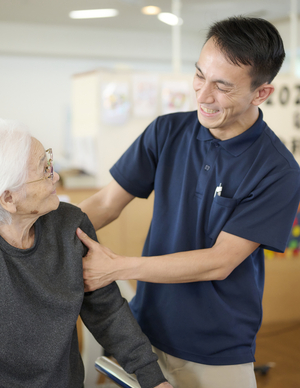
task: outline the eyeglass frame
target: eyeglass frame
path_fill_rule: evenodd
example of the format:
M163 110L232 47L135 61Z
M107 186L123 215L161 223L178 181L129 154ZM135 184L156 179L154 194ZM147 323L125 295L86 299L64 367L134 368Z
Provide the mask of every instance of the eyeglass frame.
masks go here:
M53 180L54 171L53 166L53 153L52 148L50 148L45 151L47 158L47 165L48 163L47 169L50 169L50 173L47 177L45 176L42 178L35 180L27 182L25 183L27 184L36 182L51 178Z

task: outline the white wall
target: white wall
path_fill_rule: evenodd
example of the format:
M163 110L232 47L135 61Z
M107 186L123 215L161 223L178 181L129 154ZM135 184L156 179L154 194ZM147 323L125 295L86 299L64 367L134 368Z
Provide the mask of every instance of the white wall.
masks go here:
M45 147L52 146L56 155L64 155L68 150L68 136L70 128L70 110L71 78L72 74L85 71L99 66L100 62L96 61L80 59L72 59L23 56L2 56L0 58L0 117L18 120L29 126L31 133L41 141Z
M102 67L109 68L126 66L133 69L147 70L167 72L171 72L171 29L169 34L161 33L151 34L147 32L103 30L96 29L5 23L0 23L0 117L18 120L27 125L34 136L41 140L45 147L52 146L57 159L63 164L70 151L70 119L71 77L75 74L92 70ZM182 37L183 72L193 72L195 62L198 58L203 41L201 37L189 34Z
M8 54L19 54L40 55L99 59L141 61L169 61L171 57L171 26L170 33L160 32L150 33L146 31L115 30L109 29L55 26L33 24L9 23L2 22L0 25L0 52ZM194 54L194 49L201 46L202 38L199 42L198 34L194 34L190 33L182 35L182 55L185 62L195 61ZM199 34L203 39L203 34Z
M119 31L69 27L0 23L0 117L19 120L28 125L33 135L40 139L46 147L52 145L56 156L62 165L69 152L71 82L72 75L96 69L100 67L117 67L127 66L132 69L165 72L171 72L171 28L170 34L159 32L153 34L141 31ZM203 32L198 34L182 34L182 45L183 72L192 74L194 70L194 64L200 53L204 37ZM290 40L288 22L282 22L278 26L288 49ZM288 71L288 61L283 69Z

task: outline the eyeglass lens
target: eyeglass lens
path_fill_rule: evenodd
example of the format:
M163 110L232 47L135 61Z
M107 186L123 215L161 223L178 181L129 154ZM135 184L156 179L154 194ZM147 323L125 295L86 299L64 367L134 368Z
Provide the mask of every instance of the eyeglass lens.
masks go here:
M50 148L45 151L47 156L48 165L49 171L50 173L49 178L53 179L54 170L53 169L53 155L52 148Z

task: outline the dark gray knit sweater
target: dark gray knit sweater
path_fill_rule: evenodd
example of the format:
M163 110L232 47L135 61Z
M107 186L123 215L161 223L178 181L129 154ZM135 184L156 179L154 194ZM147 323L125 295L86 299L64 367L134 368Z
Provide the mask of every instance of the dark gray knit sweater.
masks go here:
M74 233L78 226L96 241L96 234L87 216L79 208L62 202L58 209L39 218L35 224L35 245L27 250L13 248L0 236L0 388L82 388L84 377L83 364L79 353L76 326L76 322L79 314L98 342L130 373L136 373L138 380L143 388L151 388L165 381L156 361L157 357L152 353L150 344L139 328L131 313L127 303L121 296L115 283L94 292L84 294L82 275L82 258L86 253L86 249Z

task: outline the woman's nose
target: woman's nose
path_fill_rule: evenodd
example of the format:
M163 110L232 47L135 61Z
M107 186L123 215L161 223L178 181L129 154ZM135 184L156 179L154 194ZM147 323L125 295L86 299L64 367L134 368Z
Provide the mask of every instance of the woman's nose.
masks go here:
M53 183L57 183L55 182L59 181L60 177L58 173L54 171L53 174Z

